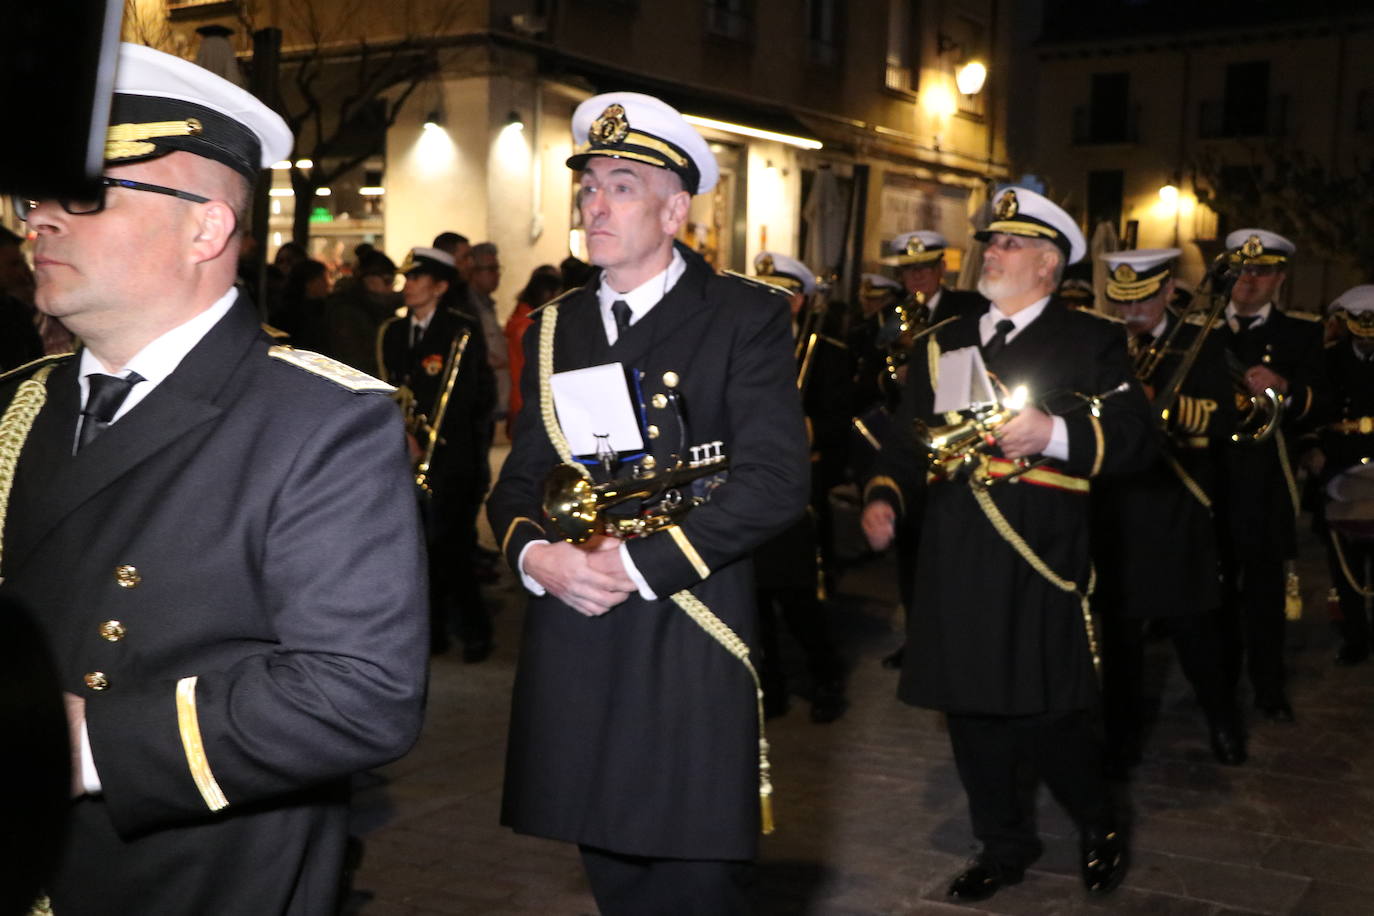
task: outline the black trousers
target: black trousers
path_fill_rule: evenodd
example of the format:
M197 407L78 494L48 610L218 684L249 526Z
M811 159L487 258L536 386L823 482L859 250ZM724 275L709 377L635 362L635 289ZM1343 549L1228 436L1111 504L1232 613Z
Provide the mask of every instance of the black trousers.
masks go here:
M429 562L431 624L431 638L436 647L446 646L451 635L455 636L466 645L490 642L492 634L492 623L475 574L474 563L477 545L477 517L480 510L482 494L475 489L471 476L452 469L444 469L442 473L436 474L431 484L433 494L424 508Z
M1330 530L1326 543L1331 580L1338 594L1342 619L1340 628L1344 647L1356 652L1369 652L1371 645L1370 612L1365 598L1353 589L1343 570L1331 538L1339 538L1341 554L1347 567L1357 583L1367 588L1374 576L1374 540L1354 540Z
M1101 618L1103 665L1103 701L1106 737L1110 750L1125 760L1136 756L1144 723L1141 696L1143 686L1146 620L1104 613ZM1210 726L1236 727L1239 719L1232 682L1223 671L1224 645L1216 611L1158 618L1172 639L1182 671L1191 685Z
M1223 552L1224 590L1221 620L1226 651L1224 662L1229 681L1233 686L1238 683L1243 659L1258 705L1268 705L1285 699L1284 645L1285 639L1285 557L1279 546L1271 541L1255 540L1248 543L1236 542Z
M782 651L777 617L779 609L788 628L801 648L814 686L828 686L842 683L845 671L844 664L829 633L824 607L817 598L814 584L807 583L793 588L756 589L756 595L759 611L759 632L761 655L760 673L766 689L786 691L787 678L782 663Z
M1114 828L1111 800L1102 765L1102 741L1096 711L1080 710L1029 716L998 716L948 715L948 728L956 765L968 799L973 832L983 846L982 859L1012 869L1026 869L1043 852L1035 821L1035 794L1042 780L1082 831L1103 832Z
M752 867L745 861L660 859L627 855L587 846L579 846L585 870L601 916L747 916L751 911L745 891Z

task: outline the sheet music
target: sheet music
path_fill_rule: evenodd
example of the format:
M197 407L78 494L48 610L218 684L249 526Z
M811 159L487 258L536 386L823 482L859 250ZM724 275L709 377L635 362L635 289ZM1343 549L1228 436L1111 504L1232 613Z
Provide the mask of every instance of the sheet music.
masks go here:
M998 400L978 347L971 346L941 353L938 365L938 384L936 388L933 411L938 414L967 409L976 404L994 403Z
M615 363L555 373L549 379L559 423L574 455L595 455L598 450L598 437L605 437L611 449L617 452L635 452L643 449L643 441L622 363Z

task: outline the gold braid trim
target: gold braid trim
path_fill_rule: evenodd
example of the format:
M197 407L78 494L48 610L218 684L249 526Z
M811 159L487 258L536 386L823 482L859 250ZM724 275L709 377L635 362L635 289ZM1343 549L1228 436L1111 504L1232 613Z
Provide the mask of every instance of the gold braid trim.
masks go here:
M46 379L55 366L47 364L19 385L13 398L0 420L0 557L3 557L3 531L8 509L9 498L19 457L36 417L46 401ZM50 899L42 894L29 908L26 916L54 916Z
M1328 533L1342 572L1347 582L1354 591L1365 599L1374 598L1374 588L1358 584L1344 554L1340 537L1334 529L1328 528Z
M1300 494L1293 470L1287 453L1286 440L1281 429L1275 431L1274 439L1278 453L1279 461L1296 521L1300 514Z
M730 627L687 589L671 595L671 600L719 644L738 659L745 666L754 682L759 733L759 789L762 833L771 834L774 830L772 799L771 766L768 756L761 682L751 660L749 647ZM558 312L556 308L546 308L541 315L539 349L539 372L541 417L549 440L562 461L577 468L586 479L591 479L590 471L573 460L570 446L559 425L554 405L550 380L554 367L554 339Z
M672 600L696 623L745 666L754 682L759 726L759 789L761 812L761 832L766 835L774 831L772 800L771 766L768 755L769 747L764 729L763 693L759 676L751 660L749 647L734 631L691 592L684 589L672 595Z
M1096 577L1095 567L1090 566L1090 574L1087 590L1080 591L1075 582L1061 578L1052 570L1045 563L1011 525L996 506L987 488L974 481L970 481L970 490L998 534L1042 577L1060 590L1075 594L1079 600L1094 671L1100 680L1101 674L1101 659L1091 612L1090 598L1095 589Z
M1185 487L1210 513L1212 509L1212 502L1201 486L1196 482L1172 453L1165 449L1164 456L1166 461Z
M46 401L46 381L54 366L48 365L41 368L30 378L21 383L9 405L0 419L0 558L3 558L3 531L8 509L9 497L21 452L35 420Z

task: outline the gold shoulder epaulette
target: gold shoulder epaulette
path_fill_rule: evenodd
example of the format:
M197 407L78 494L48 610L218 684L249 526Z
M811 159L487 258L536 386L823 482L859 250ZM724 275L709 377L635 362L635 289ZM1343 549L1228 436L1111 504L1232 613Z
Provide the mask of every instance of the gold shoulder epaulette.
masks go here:
M261 329L269 336L277 340L282 340L290 338L289 332L282 330L264 322L260 324Z
M1312 322L1319 322L1323 320L1322 316L1317 314L1301 311L1286 311L1283 314L1296 319Z
M1199 327L1203 325L1208 316L1200 311L1195 310L1188 313L1184 316L1183 321L1188 324ZM1215 327L1225 322L1220 319Z
M0 384L14 378L26 377L46 365L64 361L75 356L73 352L46 355L0 374Z
M719 275L742 281L753 287L765 290L771 293L785 297L791 295L788 291L777 285L766 282L752 276L726 269L719 272Z
M326 379L355 392L371 391L388 392L395 391L394 387L378 379L322 354L281 345L270 347L268 354L272 357Z
M532 309L527 316L532 319L539 315L543 310L557 306L564 299L584 289L586 287L576 287L567 290L540 306Z

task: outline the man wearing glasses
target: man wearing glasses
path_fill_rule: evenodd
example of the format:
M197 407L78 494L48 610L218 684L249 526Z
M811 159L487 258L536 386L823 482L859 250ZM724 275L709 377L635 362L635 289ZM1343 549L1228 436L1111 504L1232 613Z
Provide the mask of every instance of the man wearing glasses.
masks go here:
M86 344L80 354L55 357L0 378L0 435L23 449L0 469L0 489L8 496L2 556L4 592L33 607L58 660L72 743L72 797L62 863L46 885L54 910L68 916L91 913L334 912L345 840L349 776L403 754L418 733L426 665L423 555L399 417L383 383L316 355L273 346L232 284L253 181L261 168L290 154L293 140L283 121L249 94L190 63L143 47L123 45L105 153L107 173L93 195L78 199L17 199L19 210L36 236L37 306L65 323Z
M1285 630L1285 560L1295 557L1298 493L1285 436L1321 409L1326 390L1322 330L1318 317L1280 311L1276 304L1295 245L1281 235L1258 227L1235 230L1227 236L1226 247L1239 270L1219 332L1230 353L1229 361L1241 396L1264 397L1267 388L1283 398L1280 431L1266 442L1232 442L1225 450L1219 511L1225 591L1225 622L1229 647L1226 672L1233 684L1239 677L1243 655L1259 713L1270 722L1292 722L1295 716L1286 692L1283 653Z

